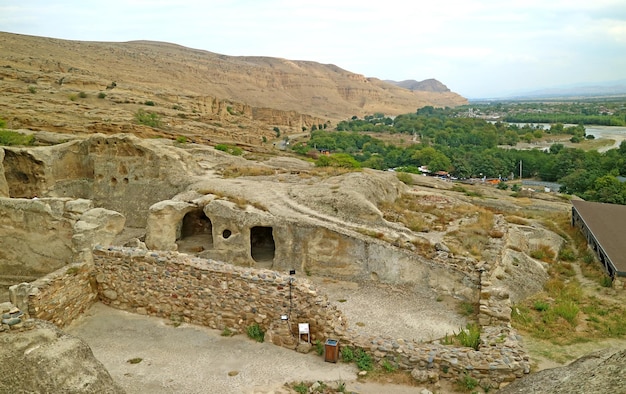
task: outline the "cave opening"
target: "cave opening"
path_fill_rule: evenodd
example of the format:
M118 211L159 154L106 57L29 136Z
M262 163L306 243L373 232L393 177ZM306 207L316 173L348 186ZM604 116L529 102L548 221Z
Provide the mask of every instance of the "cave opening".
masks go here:
M275 254L275 243L273 235L273 227L257 226L250 228L250 246L251 255L255 262L272 262Z
M193 253L198 253L213 248L213 237L212 232L213 228L211 220L206 215L202 209L197 209L186 213L182 220L179 237L176 242L178 245L178 250L182 252Z

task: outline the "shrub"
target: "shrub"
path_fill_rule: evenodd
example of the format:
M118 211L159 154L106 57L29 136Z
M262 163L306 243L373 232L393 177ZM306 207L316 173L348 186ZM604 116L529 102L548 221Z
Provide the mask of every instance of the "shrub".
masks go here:
M75 94L71 94L67 97L72 101L76 101L77 99L77 95Z
M534 302L534 309L541 312L545 311L549 309L549 304L546 302L542 300L538 300Z
M321 356L324 352L324 345L320 340L316 340L315 343L315 345L316 353Z
M464 374L462 378L459 378L459 384L463 389L472 390L478 386L478 382L477 379L473 378L473 377L466 373L467 374Z
M187 138L184 136L177 136L176 138L176 142L181 143L185 143L187 142Z
M398 180L408 185L413 185L413 179L411 175L407 173L403 172L398 172L397 175Z
M476 350L478 350L480 343L480 327L476 324L467 324L466 329L460 331L456 336L462 346L470 347Z
M387 359L383 360L383 361L381 365L386 372L395 372L397 369L397 367L392 363L388 360Z
M220 150L235 156L239 156L243 154L243 150L240 148L235 146L224 144L217 144L214 149Z
M358 348L355 352L355 354L356 364L359 370L366 371L371 371L373 368L373 361L370 355L363 350Z
M227 106L227 112L232 115L236 115L236 111L231 107L233 106Z
M341 352L340 351L342 358L343 362L349 363L355 360L355 357L353 349L349 347L342 347Z
M81 91L78 95L80 98L86 98L87 96L87 94L86 93Z
M146 101L145 100L144 105L151 106L155 106L155 103L152 101Z
M361 168L360 163L349 154L341 153L337 153L339 154L323 155L316 160L315 165L317 167L336 167L353 169L354 168Z
M104 99L106 96L107 95L103 92L99 92L97 97L100 99Z
M576 325L576 319L579 312L579 308L577 304L572 301L568 300L566 301L562 301L557 303L554 308L554 312L556 315L561 317L567 321L574 326Z
M232 330L231 330L227 327L225 327L222 332L221 335L221 336L228 337L235 335L234 334Z
M264 342L264 337L265 333L258 324L254 324L247 327L247 333L248 337L257 341L258 342Z
M507 190L509 185L504 182L499 182L497 186L497 189L502 190Z
M304 394L308 393L308 386L306 383L302 382L299 383L292 386L293 390L300 394Z
M568 247L563 247L559 252L559 258L560 260L569 261L575 261L576 259L576 254L574 250Z
M31 85L31 86L28 87L29 92L31 93L35 93L37 92L37 88L36 87Z
M152 127L159 127L161 124L160 118L158 114L144 111L143 109L139 109L135 114L135 118L138 123L141 124Z
M8 146L19 145L32 146L35 142L35 137L32 135L27 135L7 130L0 130L0 145ZM0 128L3 127L0 123Z
M612 287L613 282L611 277L604 275L601 280L601 282L600 282L603 287L607 287L608 288Z

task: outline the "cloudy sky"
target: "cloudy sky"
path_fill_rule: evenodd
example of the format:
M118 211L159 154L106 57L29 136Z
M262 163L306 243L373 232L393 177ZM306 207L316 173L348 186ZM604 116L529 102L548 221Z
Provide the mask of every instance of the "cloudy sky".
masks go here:
M558 86L626 79L626 2L618 0L439 0L426 3L408 0L369 1L363 0L110 0L103 1L0 0L0 31L75 40L109 41L151 40L168 42L227 55L255 55L331 63L350 71L370 77L395 80L436 78L453 90L468 98L501 97L516 93Z

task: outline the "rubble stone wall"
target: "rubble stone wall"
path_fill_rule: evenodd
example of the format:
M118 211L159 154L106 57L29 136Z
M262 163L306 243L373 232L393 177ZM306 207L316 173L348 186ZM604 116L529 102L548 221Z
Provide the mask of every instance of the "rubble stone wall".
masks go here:
M75 263L61 268L33 282L15 285L10 288L11 302L24 311L28 312L29 317L49 321L60 327L64 327L85 312L97 299L97 292L92 280L93 269L91 265L83 263Z
M417 380L435 381L440 378L455 379L467 375L480 381L482 385L497 388L530 372L530 363L516 333L504 319L488 320L499 325L481 327L481 343L478 350L465 347L457 347L436 342L428 343L382 337L372 337L348 327L346 318L304 278L295 278L290 286L291 277L272 271L240 267L171 252L158 252L131 248L97 247L94 251L95 277L102 302L119 309L202 325L217 329L227 328L243 333L248 326L257 323L266 332L266 339L277 345L292 348L297 346L298 322L309 322L312 341L324 341L329 338L338 339L340 349L345 346L364 349L377 363L385 360L403 370L412 370ZM285 315L289 317L288 321L281 319Z

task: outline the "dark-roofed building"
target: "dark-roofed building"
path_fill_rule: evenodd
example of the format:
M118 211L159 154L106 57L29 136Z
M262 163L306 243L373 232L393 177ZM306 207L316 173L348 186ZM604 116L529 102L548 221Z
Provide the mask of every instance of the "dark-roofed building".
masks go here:
M617 276L626 276L626 205L613 204L582 201L572 201L572 225L579 228L585 236L590 247L594 250L606 273L613 278Z

